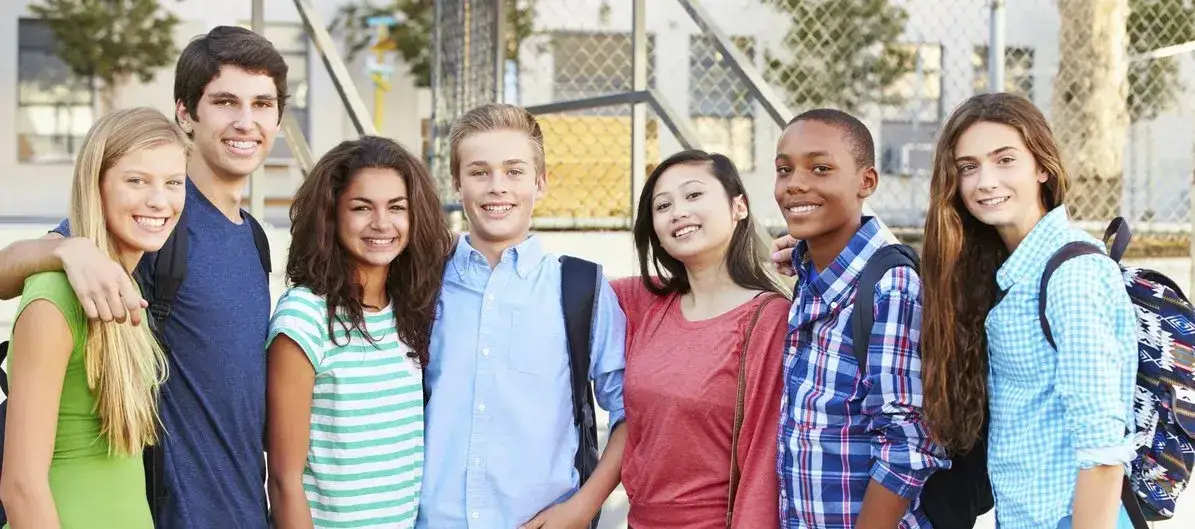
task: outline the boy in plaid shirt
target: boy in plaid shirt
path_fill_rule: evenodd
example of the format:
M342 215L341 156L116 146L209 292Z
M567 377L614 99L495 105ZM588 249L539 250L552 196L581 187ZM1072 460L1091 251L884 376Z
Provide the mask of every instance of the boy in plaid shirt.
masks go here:
M775 197L786 219L789 233L798 242L792 253L792 267L797 279L786 344L777 462L780 483L780 521L783 528L852 529L856 527L915 529L931 527L917 500L922 486L936 469L950 467L944 450L931 442L921 414L922 401L920 353L921 283L915 269L897 266L883 275L875 286L874 321L871 337L852 337L851 320L860 271L876 250L887 244L877 219L862 216L862 203L877 187L873 138L858 119L838 110L816 109L797 116L787 126L777 146ZM866 366L859 366L854 354L855 345L868 348Z

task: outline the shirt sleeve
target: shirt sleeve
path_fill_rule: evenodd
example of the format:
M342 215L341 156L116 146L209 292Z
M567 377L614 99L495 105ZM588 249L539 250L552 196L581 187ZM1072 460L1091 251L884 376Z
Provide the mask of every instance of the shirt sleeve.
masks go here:
M627 319L609 282L603 276L600 281L592 338L590 377L593 381L597 404L609 414L609 424L610 429L625 419L623 396L627 324Z
M919 277L906 266L889 271L877 284L874 324L868 345L868 361L863 412L869 419L869 428L873 435L871 449L874 462L870 477L894 493L909 500L916 498L927 479L937 469L950 467L944 448L930 441L922 411L923 396L920 353L921 285Z
M64 219L55 227L48 233L56 233L64 237L71 237L71 232L69 223L69 219Z
M733 529L767 529L779 527L779 482L776 470L777 438L780 410L780 402L784 384L782 375L784 344L788 328L787 320L791 305L784 297L772 301L764 308L753 332L747 352L744 415L736 457L740 467L740 480L734 503Z
M1134 311L1115 263L1106 257L1093 255L1077 257L1066 262L1058 268L1048 284L1046 313L1058 351L1056 387L1063 404L1065 422L1073 440L1081 468L1088 468L1098 465L1119 465L1131 462L1135 452L1127 433L1132 386L1122 383L1127 376L1135 376L1137 352L1135 337ZM1128 333L1117 332L1127 327Z
M270 346L278 335L283 334L293 340L304 352L311 363L317 375L324 372L324 339L327 334L324 323L326 316L320 312L320 308L313 300L301 295L293 289L289 289L279 300L270 322L266 346Z

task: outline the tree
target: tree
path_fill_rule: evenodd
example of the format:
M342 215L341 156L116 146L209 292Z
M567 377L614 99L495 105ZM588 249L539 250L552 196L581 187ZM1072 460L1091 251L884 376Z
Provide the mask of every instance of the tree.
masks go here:
M914 68L913 53L898 43L909 15L901 6L886 0L766 0L793 21L785 36L784 43L789 56L783 59L767 54L767 72L770 80L787 89L789 104L796 109L825 106L836 107L849 112L857 112L871 103L900 104L900 98L889 93L888 89Z
M1129 15L1128 0L1058 0L1061 23L1059 65L1052 96L1052 128L1073 185L1067 199L1073 206L1071 212L1076 219L1107 220L1119 215L1122 196L1123 154L1126 145L1128 120L1128 68L1125 51L1127 44L1126 29Z
M1127 23L1130 55L1138 55L1169 46L1195 41L1195 6L1188 0L1130 0L1130 12ZM1179 64L1176 57L1167 57L1133 62L1128 66L1128 110L1131 123L1153 119L1178 103L1178 94L1186 88L1179 75Z
M366 24L370 18L378 16L395 16L399 22L390 29L390 35L397 45L397 51L407 66L418 87L429 87L431 83L433 48L432 37L435 13L435 0L390 0L380 5L368 0L360 0L340 7L331 24L331 32L344 39L347 50L346 57L349 62L370 45L375 31ZM508 60L518 60L518 52L521 42L533 33L536 0L503 0L507 18L506 55Z
M99 82L100 114L113 109L118 92L135 76L142 82L150 82L155 76L156 70L173 62L177 56L173 33L179 21L174 15L160 6L158 0L39 0L28 7L31 12L47 22L57 42L56 54L75 75Z

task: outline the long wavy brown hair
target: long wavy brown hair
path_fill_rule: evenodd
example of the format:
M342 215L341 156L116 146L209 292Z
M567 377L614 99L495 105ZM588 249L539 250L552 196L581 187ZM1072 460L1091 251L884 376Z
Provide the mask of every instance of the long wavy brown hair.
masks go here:
M393 305L398 337L413 350L409 355L422 367L427 365L432 325L444 268L453 240L430 174L422 161L390 139L365 135L359 139L342 142L322 157L297 192L290 210L292 240L289 251L286 275L291 284L308 288L326 299L329 335L334 337L333 326L337 321L348 331L355 329L372 341L366 329L363 306L363 290L357 279L355 259L342 246L337 237L337 205L339 197L362 168L392 168L404 179L408 192L409 226L407 246L390 265L384 287ZM349 318L337 317L342 308Z
M955 453L965 453L973 447L979 437L986 411L988 363L985 320L997 297L996 271L1010 254L994 227L979 221L968 212L960 195L954 148L960 136L975 123L988 122L1008 125L1018 130L1026 146L1048 178L1042 185L1041 199L1047 211L1063 203L1066 188L1067 176L1047 120L1031 102L1019 96L1005 93L975 95L957 108L944 126L937 143L930 189L930 203L926 221L921 275L924 287L924 311L921 334L926 416L934 439Z

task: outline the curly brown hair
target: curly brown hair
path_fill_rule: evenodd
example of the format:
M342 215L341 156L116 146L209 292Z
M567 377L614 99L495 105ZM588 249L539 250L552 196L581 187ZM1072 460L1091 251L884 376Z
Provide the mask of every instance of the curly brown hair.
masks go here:
M981 222L969 213L960 194L954 148L960 136L974 124L980 122L1000 123L1017 129L1039 167L1049 175L1040 192L1043 204L1047 211L1062 204L1065 196L1067 176L1048 122L1034 105L1022 97L1005 93L975 95L957 108L943 128L937 144L930 187L930 203L926 220L921 276L924 284L924 308L921 331L926 415L932 437L954 453L966 453L978 441L987 407L988 359L985 320L997 297L996 272L1010 252L993 227Z
M372 341L366 329L363 307L363 291L354 273L355 264L351 254L344 249L337 238L337 205L339 197L363 168L393 168L404 180L407 188L410 226L407 246L390 265L385 285L386 291L393 304L398 337L413 350L409 355L422 367L427 366L432 325L445 265L452 247L453 237L443 213L434 183L424 163L392 140L373 136L364 136L358 139L343 142L322 156L297 192L290 210L292 240L289 250L286 276L289 283L308 288L315 294L325 298L328 312L328 331L334 341L333 323L339 321L347 332L355 329ZM340 308L347 312L348 320L336 317Z

